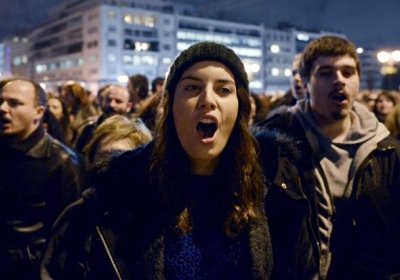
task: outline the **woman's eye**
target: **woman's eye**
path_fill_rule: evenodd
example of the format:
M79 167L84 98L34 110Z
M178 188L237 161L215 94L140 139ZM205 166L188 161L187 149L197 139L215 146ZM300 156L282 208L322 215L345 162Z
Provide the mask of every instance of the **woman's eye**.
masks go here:
M185 88L185 90L190 91L198 90L200 87L196 85L192 84L191 85L187 85Z
M232 90L228 87L224 87L220 89L221 92L225 94L228 94L232 92Z

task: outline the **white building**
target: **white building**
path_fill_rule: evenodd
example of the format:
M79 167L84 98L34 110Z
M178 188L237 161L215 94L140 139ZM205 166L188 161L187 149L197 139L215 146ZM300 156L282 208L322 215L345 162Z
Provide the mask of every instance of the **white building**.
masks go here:
M12 38L6 39L0 44L0 78L9 77L13 75L16 76L25 76L29 77L32 76L32 66L29 62L29 52L30 54L29 45L29 41L27 37L12 36Z
M294 57L311 39L333 33L319 32L302 32L292 28L284 30L266 28L262 25L254 25L192 16L195 10L189 5L177 4L163 0L71 0L61 4L51 11L49 21L29 33L30 53L28 60L32 68L31 78L50 87L58 86L70 80L75 80L86 84L94 93L99 86L110 83L126 83L128 75L143 74L150 80L156 77L165 75L175 56L193 43L206 40L222 43L231 48L239 55L249 76L251 91L258 93L273 93L286 91L289 87L292 61Z

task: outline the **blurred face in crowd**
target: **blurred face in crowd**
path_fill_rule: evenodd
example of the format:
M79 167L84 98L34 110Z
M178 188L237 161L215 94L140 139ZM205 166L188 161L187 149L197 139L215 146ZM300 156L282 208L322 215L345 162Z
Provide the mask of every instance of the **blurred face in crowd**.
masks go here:
M122 139L110 141L108 138L104 139L99 143L97 147L96 154L109 153L117 151L127 151L132 149L136 146L133 145L131 140L127 138L126 139Z
M394 108L395 105L392 100L388 97L384 95L380 95L377 99L375 105L377 113L384 115L386 115L390 113Z
M214 61L203 61L194 64L183 73L176 87L173 108L173 116L176 129L179 140L183 148L190 158L192 165L192 173L200 175L209 175L214 172L219 158L227 143L231 134L237 118L239 105L234 77L230 70L222 64Z
M355 59L347 55L345 56L320 56L314 61L310 78L307 84L307 89L310 96L310 101L311 107L317 122L330 123L349 118L353 103L359 90L360 77L357 71Z
M106 90L105 105L105 111L108 112L114 112L118 114L125 114L129 112L131 110L132 104L129 100L129 94L126 88L113 86L111 86Z
M292 75L290 80L291 92L293 96L296 100L302 99L306 97L306 89L303 83L299 73L299 68L301 59L301 55L297 55L294 60L292 66Z
M63 116L63 109L62 104L60 100L56 98L49 98L48 101L48 108L53 114L57 120L60 120Z
M33 133L39 125L41 119L44 113L44 107L38 105L35 96L35 88L30 82L21 80L14 80L6 84L2 89L0 93L0 135L7 136L11 136L21 140L25 139Z

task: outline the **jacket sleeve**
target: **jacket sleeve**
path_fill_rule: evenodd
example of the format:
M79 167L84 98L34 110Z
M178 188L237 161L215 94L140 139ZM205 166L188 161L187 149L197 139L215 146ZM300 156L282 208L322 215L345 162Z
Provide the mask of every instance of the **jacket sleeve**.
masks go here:
M360 206L359 214L361 218L358 224L358 228L359 244L358 248L359 252L356 262L360 275L359 279L400 279L400 153L398 148L397 151L391 154L390 160L386 160L384 165L379 161L374 165L379 165L381 168L380 172L374 172L376 177L378 173L382 176L381 184L361 195L359 200Z
M80 198L83 188L84 183L83 162L81 158L74 152L68 148L61 146L57 143L53 143L52 149L53 149L51 156L53 156L54 164L51 176L52 177L51 190L50 188L48 202L51 210L55 215L54 219L58 216L65 207Z
M86 279L85 276L87 273L87 252L91 236L93 225L93 218L91 218L90 211L83 198L66 207L57 220L54 226L41 262L40 273L40 279L45 280L55 279L59 280L76 279Z

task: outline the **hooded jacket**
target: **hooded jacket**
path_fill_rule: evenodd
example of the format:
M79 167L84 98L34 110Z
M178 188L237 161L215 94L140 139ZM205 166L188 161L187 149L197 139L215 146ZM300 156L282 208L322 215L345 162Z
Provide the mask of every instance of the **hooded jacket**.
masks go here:
M322 168L314 157L315 147L309 140L299 118L291 110L275 116L259 124L254 131L261 148L261 156L266 173L272 183L267 196L266 209L269 222L274 256L274 264L272 279L311 279L318 274L321 255L320 247L321 237L319 229L317 189L319 182L315 171ZM396 140L390 137L384 137L377 144L371 145L367 152L363 151L362 160L357 163L351 185L351 191L344 207L332 217L333 229L332 246L339 249L333 253L336 258L329 271L328 279L394 279L400 275L400 147Z

